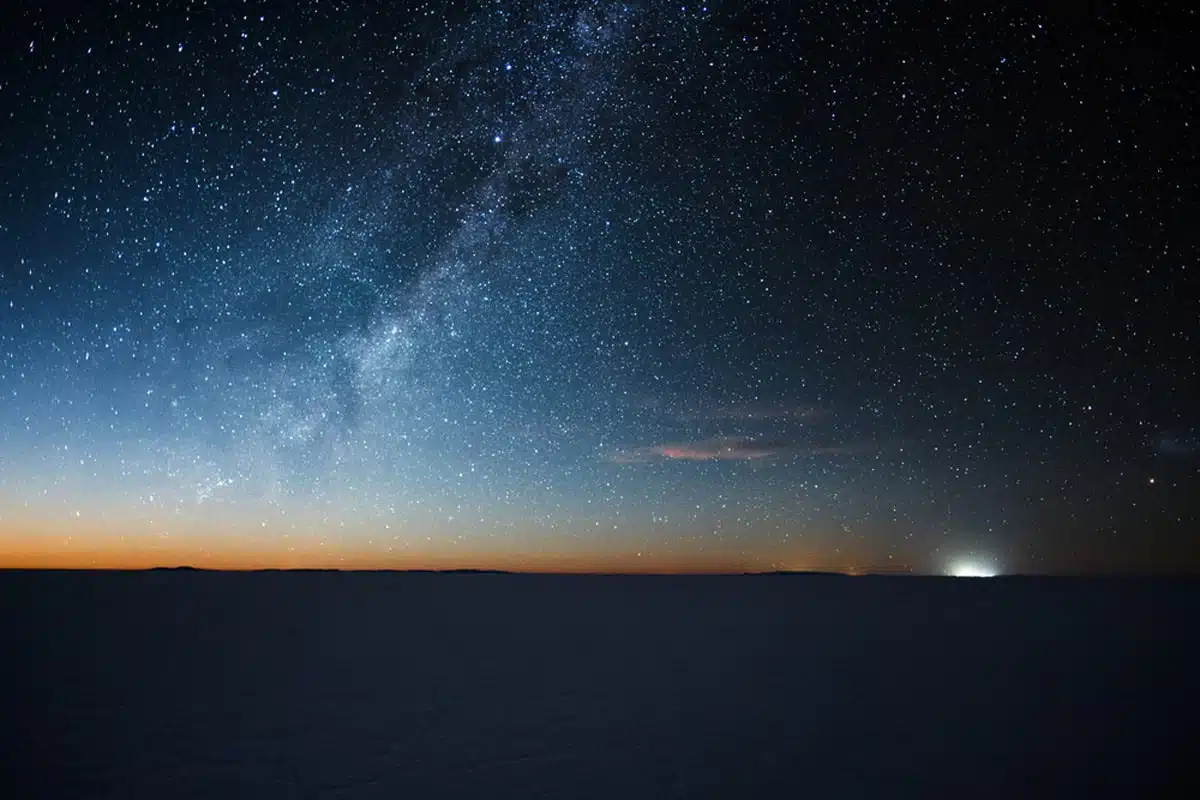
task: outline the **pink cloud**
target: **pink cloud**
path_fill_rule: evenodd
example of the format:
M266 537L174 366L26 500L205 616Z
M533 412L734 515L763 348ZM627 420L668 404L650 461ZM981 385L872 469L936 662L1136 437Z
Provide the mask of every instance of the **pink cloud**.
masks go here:
M634 448L620 451L610 456L609 460L619 463L641 463L654 460L703 461L724 461L751 460L768 458L782 452L781 448L767 443L759 443L748 437L723 437L684 443L675 443Z
M607 460L616 463L626 464L645 463L657 461L685 461L698 462L721 461L754 461L786 456L840 456L872 451L876 446L869 444L851 444L820 446L782 443L775 441L757 440L750 437L720 437L689 442L637 447L617 451L608 455Z

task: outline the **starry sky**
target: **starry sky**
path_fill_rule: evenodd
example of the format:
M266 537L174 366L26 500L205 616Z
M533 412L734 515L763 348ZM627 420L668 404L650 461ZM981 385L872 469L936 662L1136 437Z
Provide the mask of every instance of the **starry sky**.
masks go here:
M807 569L1026 572L1200 571L1200 443L1197 254L1197 13L1186 4L863 2L292 2L213 0L6 6L0 68L0 566L340 567L654 571Z

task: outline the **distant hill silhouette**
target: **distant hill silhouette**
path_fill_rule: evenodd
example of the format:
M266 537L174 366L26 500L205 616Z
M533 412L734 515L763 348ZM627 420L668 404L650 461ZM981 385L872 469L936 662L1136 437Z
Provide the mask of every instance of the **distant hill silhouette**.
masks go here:
M257 573L293 572L300 573L332 573L344 571L337 568L262 568L246 571Z
M746 575L757 576L810 576L833 577L850 577L846 573L834 571L806 570L778 570L774 571L745 573Z

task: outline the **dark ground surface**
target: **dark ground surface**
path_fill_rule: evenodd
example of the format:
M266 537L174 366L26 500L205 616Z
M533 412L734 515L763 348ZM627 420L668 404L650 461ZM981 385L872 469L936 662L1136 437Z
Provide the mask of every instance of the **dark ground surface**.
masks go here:
M1200 698L1200 582L1146 580L846 578L811 576L709 577L602 577L338 573L9 573L0 573L0 649L8 676L0 687L0 794L7 797L290 798L359 797L967 797L1200 796L1195 772Z

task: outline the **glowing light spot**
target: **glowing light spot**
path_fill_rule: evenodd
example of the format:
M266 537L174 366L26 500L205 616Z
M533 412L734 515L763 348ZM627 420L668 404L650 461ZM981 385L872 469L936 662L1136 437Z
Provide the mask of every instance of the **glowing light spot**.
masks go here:
M963 560L952 563L947 570L947 574L954 577L975 578L986 578L995 577L999 572L995 567L987 563L979 561Z

